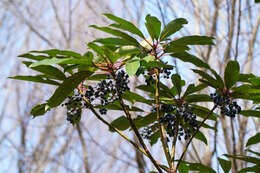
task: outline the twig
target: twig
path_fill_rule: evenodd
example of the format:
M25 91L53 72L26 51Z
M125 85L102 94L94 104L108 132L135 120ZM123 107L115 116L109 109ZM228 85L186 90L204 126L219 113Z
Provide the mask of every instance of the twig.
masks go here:
M81 129L80 124L77 124L76 127L80 140L82 146L83 154L83 159L85 171L87 173L91 173L88 161L87 151L86 148L87 148L83 137Z
M167 142L167 137L166 137L163 125L160 123L159 123L160 119L159 101L159 72L157 69L156 74L156 89L155 93L156 101L155 99L156 103L156 112L157 120L158 122L160 127L160 131L161 141L163 148L168 164L170 167L171 168L175 167L174 166L172 161L171 163L171 158L168 145Z
M119 97L119 101L121 106L129 121L130 125L139 141L142 146L144 150L147 154L147 156L152 162L156 168L160 173L162 173L162 172L157 162L153 157L145 144L141 136L138 131L138 130L133 121L131 117L131 114L130 114L128 109L126 107L120 94Z
M83 100L88 104L89 108L94 114L96 117L110 128L115 131L122 137L132 144L132 145L143 153L147 156L147 153L140 147L134 142L125 135L119 130L113 126L104 119L98 114L90 103L88 99L84 96L83 95ZM80 93L82 94L81 90Z
M241 0L239 0L238 5L239 3L239 8L238 6L239 10L238 16L237 27L237 32L236 41L235 56L235 60L237 60L238 52L239 38L240 34L240 30L241 16Z
M201 128L204 123L213 112L217 107L217 105L214 105L214 106L211 110L206 116L201 123L192 136L189 140L185 147L183 152L177 164L176 169L177 170L180 164L183 159L185 154L187 151L189 145L198 132L200 128Z
M234 119L230 118L231 130L232 134L231 132L232 136L233 146L233 153L231 154L236 155L236 142L234 128L233 120ZM234 169L235 170L237 171L238 170L237 165L237 163L235 159L233 157Z

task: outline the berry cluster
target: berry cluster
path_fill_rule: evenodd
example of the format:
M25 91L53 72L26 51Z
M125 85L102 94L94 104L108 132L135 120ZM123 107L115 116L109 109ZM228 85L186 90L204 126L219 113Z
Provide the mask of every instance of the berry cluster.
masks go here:
M155 81L153 77L154 76L148 75L146 76L145 77L145 82L147 86L149 86L156 83L155 82Z
M67 110L67 121L68 121L72 124L74 125L75 124L80 121L81 117L82 107L83 109L84 103L82 99L82 95L78 94L74 94L76 95L70 96L68 97L68 101L66 103L62 104L62 106L66 106Z
M192 111L192 107L188 106L187 104L183 104L183 107L179 108L177 108L173 106L164 106L164 111L166 114L160 119L160 123L165 124L166 126L166 130L169 137L174 137L175 133L178 133L177 136L180 141L182 136L184 136L185 141L186 140L191 137L191 130L198 127L198 123L196 119L196 115L194 115ZM167 113L167 112L171 112L176 109L176 113L175 114L171 113ZM163 112L163 109L161 109L162 110Z
M105 115L107 113L107 109L105 108L101 108L99 111L101 115Z
M155 80L156 76L155 73L155 69L153 68L148 69L147 71L143 71L142 74L143 74L145 78L145 82L147 86L149 86L153 84L155 84ZM173 67L170 66L166 66L167 67L160 68L158 69L160 74L160 77L162 77L166 79L169 79L171 74L171 70L173 70ZM165 65L168 63L166 61Z
M92 103L95 100L100 100L100 104L103 106L107 105L110 103L112 103L119 98L119 95L124 93L126 91L131 89L128 87L129 79L128 80L129 76L123 71L118 71L115 76L115 81L110 78L110 76L105 80L103 80L97 84L97 85L95 88L89 85L85 92L85 97L89 99Z
M151 127L145 127L140 131L140 135L145 139L150 139L152 137L153 133L153 131Z
M129 80L129 76L123 71L118 71L115 76L115 81L108 76L107 79L103 80L102 81L98 83L96 87L88 86L88 87L85 91L85 96L90 102L99 101L100 105L105 106L111 103L112 103L119 98L119 95L124 93L126 91L131 89L128 86ZM106 114L107 112L108 111L104 108L103 108L99 110L101 114Z
M170 104L163 104L160 106L160 110L163 112L167 113L171 112L175 110L175 106Z
M115 80L111 79L109 75L107 79L103 80L96 85L96 87L88 86L85 90L83 95L79 94L74 94L73 96L69 96L67 102L62 105L67 107L67 120L73 124L74 124L79 121L81 117L81 113L83 108L88 108L88 104L83 100L83 96L87 98L90 102L91 103L93 103L97 105L105 106L111 103L112 103L119 98L119 95L130 89L128 86L129 81L128 76L124 71L118 71L115 76ZM103 115L107 113L107 109L103 107L98 111Z
M221 114L231 117L235 117L235 115L240 113L241 109L241 107L236 103L238 102L233 101L228 97L222 96L219 94L215 93L211 93L210 96L213 100L216 105L220 107L221 111Z
M163 74L162 72L163 78L168 79L169 79L171 74L171 70L173 70L173 67L166 67L162 69Z
M117 93L121 94L126 91L131 89L128 86L129 81L128 77L129 78L128 74L127 74L123 71L118 71L118 73L117 73L115 78L116 82L116 85Z

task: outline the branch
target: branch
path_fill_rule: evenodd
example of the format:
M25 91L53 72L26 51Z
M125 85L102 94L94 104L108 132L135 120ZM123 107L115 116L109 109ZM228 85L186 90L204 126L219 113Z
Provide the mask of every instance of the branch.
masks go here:
M230 52L233 39L234 32L235 22L235 10L236 0L232 0L231 11L231 25L230 23L228 30L229 28L228 37L228 41L227 46L224 53L224 63L226 64L227 62L230 58ZM229 15L229 10L228 13Z
M76 124L76 128L79 136L83 151L83 159L85 170L86 173L91 173L88 161L87 151L86 148L87 148L85 143L84 138L83 138L81 129L80 124Z
M16 11L23 21L29 28L32 31L41 39L47 43L50 47L55 47L53 43L49 40L34 27L33 26L25 17L21 11L20 10L18 6L12 1L8 2L11 3L14 7L16 10Z
M232 136L233 146L233 153L231 154L236 155L236 141L234 127L233 120L234 119L230 118L231 130L232 134L231 132ZM234 169L236 171L238 171L237 163L235 159L233 157Z
M156 168L160 173L162 173L162 172L157 162L153 157L149 151L142 138L138 131L138 130L133 121L131 117L131 113L130 115L129 111L125 105L122 98L120 94L119 93L119 99L120 105L121 105L123 110L126 115L127 119L128 118L130 125L134 132L138 140L147 154L147 156L152 162Z

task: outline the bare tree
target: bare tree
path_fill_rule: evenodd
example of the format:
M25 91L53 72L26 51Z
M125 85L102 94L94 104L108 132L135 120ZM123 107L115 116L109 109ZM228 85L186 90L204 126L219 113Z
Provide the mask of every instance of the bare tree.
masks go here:
M50 0L46 1L34 0L1 0L0 5L0 27L1 75L0 92L2 96L0 101L0 149L1 153L0 162L5 172L117 172L138 172L142 173L153 169L152 165L136 150L132 148L113 133L107 132L107 128L103 126L88 112L84 113L80 124L75 127L66 122L66 111L62 108L58 108L43 117L32 119L29 112L33 105L47 99L54 88L6 79L7 76L32 73L22 66L16 55L35 49L48 49L52 48L69 49L85 53L86 49L86 42L98 37L101 33L89 29L87 25L94 24L105 25L109 23L100 14L105 12L112 13L132 21L137 25L141 24L146 14L149 13L162 19L164 25L171 20L177 17L184 17L191 21L182 32L182 35L207 35L215 37L215 46L210 46L206 48L198 47L191 50L211 65L222 75L224 64L231 59L237 59L243 67L242 71L248 73L253 72L259 75L257 68L260 64L257 60L260 54L260 50L255 47L259 44L260 9L253 0L249 1L234 0L230 1L221 0L209 1L191 0L166 0L162 1L154 0L150 1L146 0L120 0L114 1L98 0L94 1L86 0ZM235 154L246 154L243 148L248 135L259 131L259 122L252 118L238 116L232 121L221 116L218 122L207 121L208 124L218 130L204 130L207 135L208 142L207 146L197 141L193 142L186 156L189 160L201 162L209 166L218 167L213 162L224 153ZM175 63L177 73L181 73L188 80L197 78L197 76L185 75L190 71L182 71L183 63L169 59L169 63ZM163 160L161 153L162 149L160 144L154 144L152 151L159 160ZM247 165L243 162L232 160L233 168L232 172L236 172ZM118 117L112 112L105 118L110 121ZM251 103L244 102L244 107L252 107ZM131 132L127 133L130 137L135 138ZM239 136L234 135L235 130L239 132ZM175 153L180 154L177 148Z

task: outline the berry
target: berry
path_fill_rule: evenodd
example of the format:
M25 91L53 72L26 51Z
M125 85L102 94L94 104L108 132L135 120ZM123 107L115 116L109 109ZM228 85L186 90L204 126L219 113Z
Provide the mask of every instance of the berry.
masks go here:
M162 104L161 107L161 111L166 113L174 111L175 109L174 105L166 104Z
M150 127L146 127L144 128L140 131L140 135L145 139L150 139L153 134L152 128Z
M162 69L163 74L162 72L163 78L168 79L169 79L171 74L171 70L174 68L171 67L167 67L165 68Z
M103 115L107 113L107 109L105 108L101 108L99 111L101 115Z
M221 96L220 94L215 93L211 93L210 96L213 100L214 104L215 103L219 108L220 106L221 114L231 117L235 117L235 115L240 113L241 109L241 107L234 101L233 103L232 101L229 97L225 96Z

